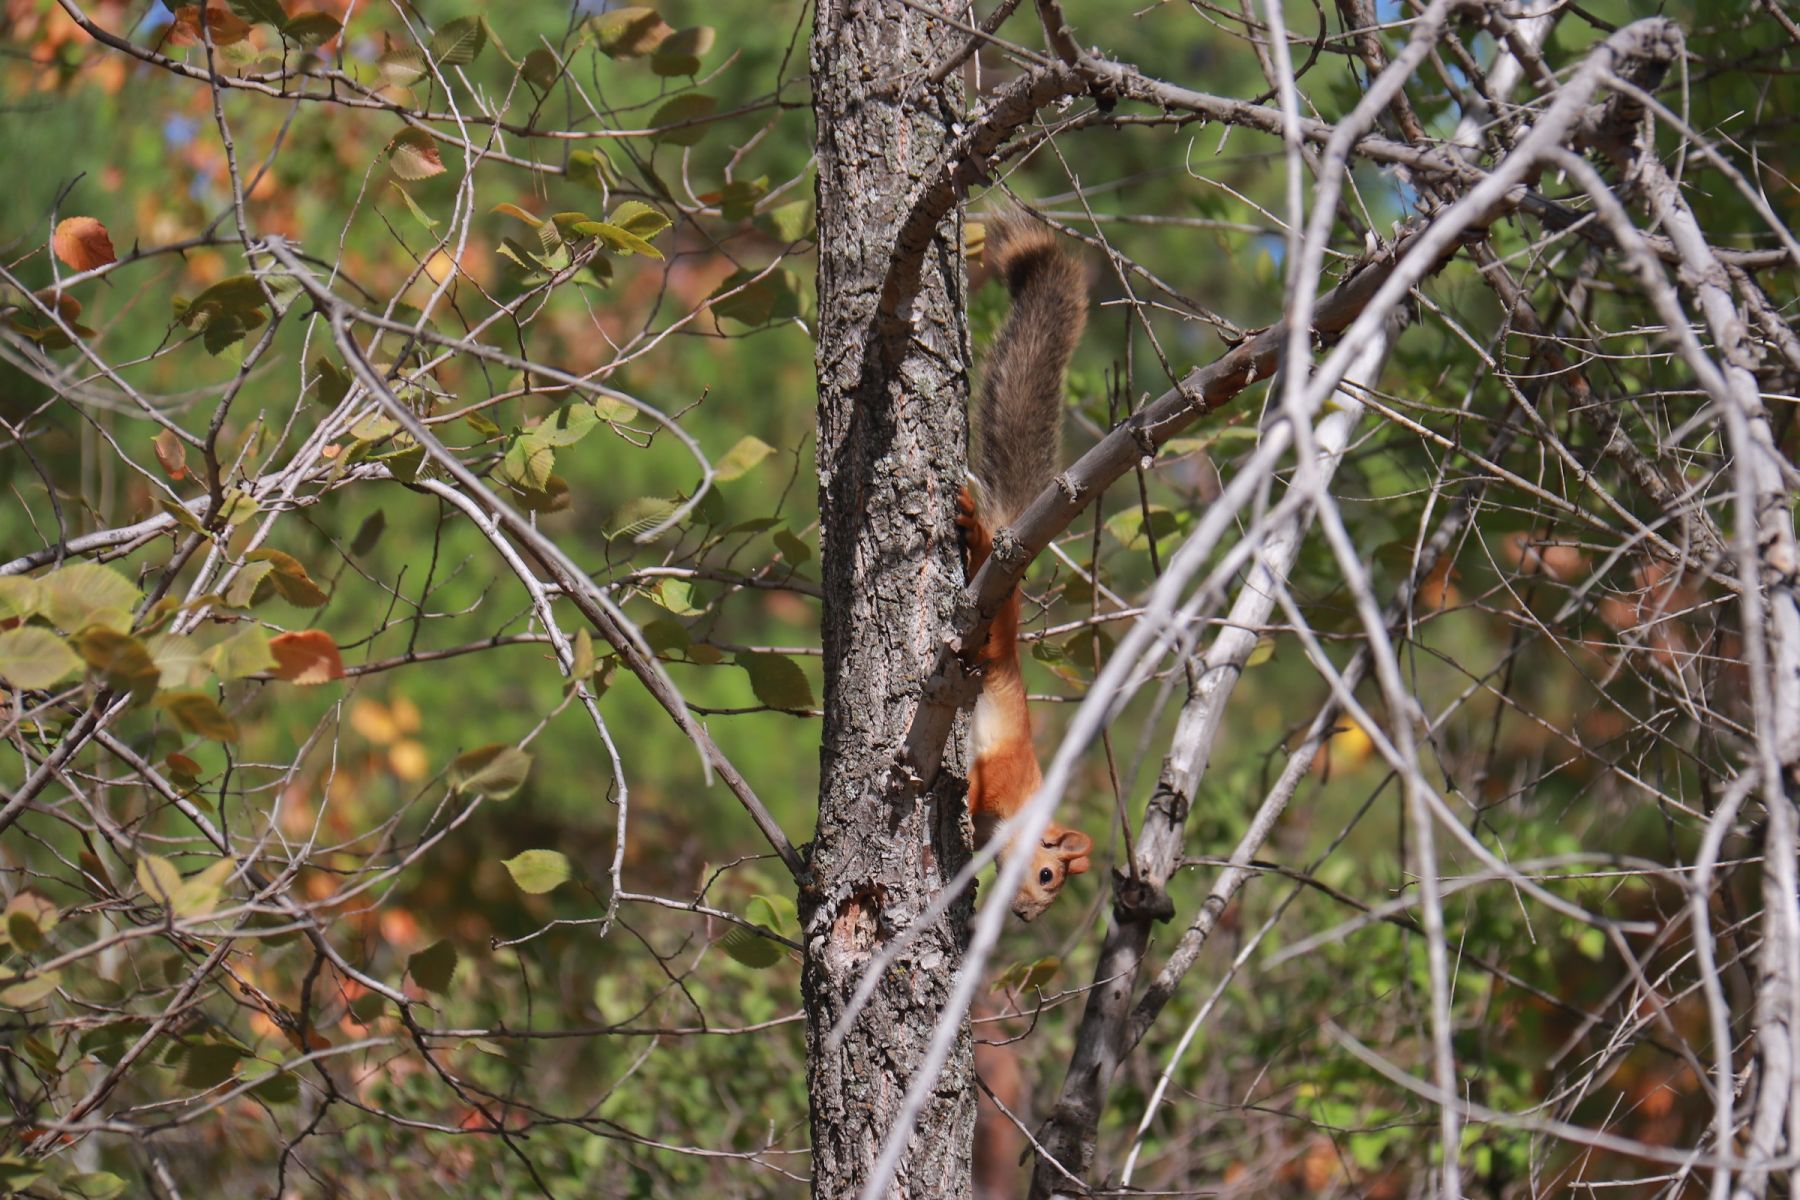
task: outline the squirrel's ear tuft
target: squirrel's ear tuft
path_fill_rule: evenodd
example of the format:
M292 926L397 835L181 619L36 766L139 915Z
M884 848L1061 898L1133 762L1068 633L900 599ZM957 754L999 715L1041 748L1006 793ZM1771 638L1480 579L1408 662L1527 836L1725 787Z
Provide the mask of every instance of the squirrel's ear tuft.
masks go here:
M1076 830L1062 830L1053 838L1047 838L1044 843L1046 848L1054 850L1059 858L1066 864L1066 874L1071 875L1086 873L1090 868L1090 859L1093 843L1088 835Z

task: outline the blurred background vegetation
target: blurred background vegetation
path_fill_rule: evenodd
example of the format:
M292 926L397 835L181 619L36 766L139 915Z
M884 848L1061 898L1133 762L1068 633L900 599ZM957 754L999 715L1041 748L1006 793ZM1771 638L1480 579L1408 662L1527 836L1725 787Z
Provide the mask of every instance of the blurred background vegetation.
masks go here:
M273 634L317 627L332 635L349 676L310 687L263 675L214 683L237 740L199 738L153 704L126 713L113 731L148 760L187 757L201 806L249 853L259 841L352 963L431 1004L424 1036L297 939L247 943L104 1104L116 1124L43 1159L42 1130L101 1077L205 952L197 941L137 939L71 963L64 995L5 1015L5 1178L38 1194L225 1195L797 1195L807 1135L797 959L726 952L721 921L631 902L602 938L622 783L630 788L623 877L629 890L782 922L783 874L734 800L636 680L607 674L600 704L627 768L622 781L541 638L383 668L393 659L537 632L528 596L479 530L428 493L375 482L312 488L263 543L300 561L330 601L313 609L273 599L235 615ZM635 199L673 220L651 254L620 252L482 332L489 345L604 382L673 416L709 456L745 462L674 532L642 545L631 536L699 482L692 455L624 412L554 455L568 495L537 518L636 618L690 703L798 845L810 837L817 784L817 652L808 6L783 0L657 5L672 30L708 27L691 74L614 44L598 6L292 3L348 26L309 48L278 36L262 1L214 9L221 71L332 66L394 104L468 113L479 103L531 129L647 129L670 96L709 95L725 117L676 136L572 140L466 130L488 159L440 144L442 171L407 163L394 111L208 86L94 43L52 0L3 0L0 229L11 304L71 273L48 250L58 219L97 217L126 266L71 288L91 347L169 420L202 437L232 388L219 454L246 478L284 463L327 412L329 332L301 297L259 349L260 328L213 354L175 307L248 270L234 217L234 177L248 230L301 246L338 295L410 323L440 285L430 326L456 338L542 282L531 225L505 212L602 214ZM1591 852L1686 862L1696 826L1621 776L1703 809L1711 771L1662 712L1646 646L1617 636L1647 583L1525 490L1499 483L1474 535L1426 588L1406 660L1447 781L1475 829L1520 862ZM1404 924L1374 922L1296 958L1244 973L1180 1066L1173 1103L1149 1133L1142 1186L1274 1194L1411 1195L1436 1138L1433 1115L1325 1036L1327 1019L1403 1062L1422 1057L1423 949ZM1275 139L1199 123L1141 132L1075 128L999 165L1007 190L1156 275L1127 305L1119 271L1092 251L1096 309L1070 385L1070 455L1228 342L1197 311L1254 330L1280 315L1285 174ZM1458 1054L1479 1102L1510 1111L1541 1103L1658 1144L1685 1145L1705 1116L1691 1058L1637 1040L1576 1100L1558 1082L1604 1058L1626 967L1597 932L1527 908L1502 889L1453 896L1454 937L1480 949L1457 982ZM64 383L32 365L32 321L18 320L0 362L0 560L139 519L207 488L157 462L154 425L79 351L37 339ZM1405 890L1402 806L1366 734L1346 725L1269 849L1305 886L1274 876L1251 887L1201 974L1123 1070L1103 1136L1122 1149L1169 1049L1245 936L1280 910L1263 957ZM1138 596L1255 436L1261 389L1198 428L1071 530L1061 545L1108 593L1046 555L1027 581L1041 745L1050 745L1127 618L1086 621ZM1706 4L1595 0L1561 23L1543 57L1560 71L1617 22L1663 11L1687 27L1697 59L1681 95L1691 124L1754 154L1763 180L1791 179L1792 46L1753 0ZM1393 405L1458 440L1504 411L1505 389L1461 335L1521 372L1530 352L1464 262L1435 278L1382 383ZM1007 1025L1039 1116L1059 1082L1108 894L1099 870L1039 924L1010 926L991 1003L1036 1014ZM1197 803L1188 844L1224 854L1326 688L1293 639L1271 628ZM1266 97L1265 77L1233 7L1067 0L1080 38L1160 79L1248 100ZM1468 462L1400 423L1373 423L1337 479L1343 510L1386 595ZM135 864L99 839L72 791L4 835L4 891L53 900L63 950L154 922L83 878L85 849L129 892ZM1150 791L1173 711L1144 701L1090 754L1068 815L1118 861L1115 786L1132 812ZM1592 299L1609 384L1677 425L1699 401L1628 316L1639 299L1617 280ZM1469 1130L1472 1195L1553 1191L1619 1165L1499 1127ZM134 845L193 874L213 856L180 812L93 751L75 769ZM1327 119L1350 110L1366 82L1333 14L1290 3L1306 98ZM91 0L87 17L133 44L203 67L193 7ZM529 738L530 778L510 799L446 808L447 764L472 748ZM1411 212L1417 197L1389 173L1362 167L1334 243L1340 268ZM439 431L484 468L567 396L507 397ZM439 414L518 391L520 374L453 354L430 372ZM1680 895L1643 877L1596 874L1563 891L1615 915L1668 914ZM484 19L483 45L445 91L405 53L449 21ZM1293 580L1317 629L1355 627L1331 558L1313 544ZM81 695L8 722L9 787L81 709ZM1686 161L1712 231L1761 246L1751 210L1703 161ZM357 1047L221 1103L221 1091L293 1056L302 1001L312 1046ZM1510 451L1508 469L1592 512L1597 500L1527 441ZM540 896L523 891L503 862L533 848L565 854L575 879ZM162 536L111 565L140 584L173 562L178 539ZM1410 95L1430 134L1447 136L1459 110L1427 76ZM496 1137L469 1094L421 1060L421 1035L516 1136ZM971 300L977 359L1005 304L989 286ZM774 266L734 310L706 303L739 272ZM1496 250L1525 257L1541 226L1496 226ZM984 53L969 80L985 93L1015 68ZM1177 911L1191 914L1211 875L1195 869L1178 883ZM1692 996L1670 1005L1671 1028L1702 1040ZM1545 413L1572 443L1593 437L1558 400ZM1550 307L1578 263L1533 276ZM416 957L447 941L456 959L447 979ZM1571 617L1555 617L1590 570L1601 583ZM1028 6L1003 33L1036 47ZM1677 941L1645 952L1679 971ZM1015 968L1050 958L1027 988Z

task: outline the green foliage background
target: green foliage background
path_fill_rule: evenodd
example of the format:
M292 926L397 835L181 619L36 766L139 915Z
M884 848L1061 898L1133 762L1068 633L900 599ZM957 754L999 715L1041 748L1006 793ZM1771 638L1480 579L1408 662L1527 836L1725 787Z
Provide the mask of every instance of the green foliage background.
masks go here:
M299 895L317 902L427 835L442 839L329 911L333 938L358 967L435 1005L428 1040L519 1137L499 1138L421 1057L391 1007L327 968L307 1024L353 1054L145 1137L96 1134L32 1186L82 1195L76 1166L134 1182L170 1167L192 1194L465 1195L793 1195L805 1173L804 1055L794 957L758 969L719 946L726 922L634 903L601 938L621 798L629 785L626 887L782 924L782 874L735 803L641 686L620 674L599 701L627 767L622 781L542 642L495 647L310 687L257 677L217 685L241 733L234 746L192 737L152 705L125 716L118 735L147 758L191 757L203 806L242 839L276 828L303 844ZM679 215L693 198L766 177L789 205L811 199L803 5L670 3L659 6L671 26L716 28L699 84L593 50L583 23L555 5L423 8L431 24L481 14L498 41L461 70L515 121L558 128L581 116L566 86L539 102L505 56L556 45L616 128L644 128L666 94L700 86L730 112L690 148L633 137L605 141L611 195L566 176L575 142L508 136L478 168L466 272L434 324L454 336L530 285L498 247L530 230L493 206L601 215L633 197L680 218L655 241L668 259L613 254L610 283L563 285L487 342L571 370L593 370L635 330L670 331L605 381L670 413L715 460L751 435L773 452L719 487L680 530L645 546L612 534L650 499L690 496L699 473L673 438L622 420L555 454L570 500L540 526L618 592L697 711L797 844L810 836L817 784L816 602L803 592L694 579L688 592L631 572L672 565L804 583L817 579L809 211ZM51 218L97 216L120 253L203 239L77 287L96 347L183 429L202 434L259 333L212 355L171 305L246 269L210 90L92 44L49 2L9 0L0 157L15 168L0 201L5 267L28 289L52 285ZM1554 612L1567 589L1518 576L1505 539L1556 531L1529 493L1499 485L1407 659L1427 711L1504 672L1504 702L1482 695L1437 732L1448 779L1482 779L1469 820L1519 862L1594 850L1677 862L1691 853L1694 826L1621 790L1601 764L1618 761L1692 802L1705 784L1683 749L1631 726L1651 703L1632 677L1606 682L1554 637L1520 648L1512 611ZM1433 1118L1321 1032L1327 1020L1415 1067L1421 1061L1425 959L1411 930L1378 922L1235 985L1176 1076L1191 1104L1148 1132L1166 1186L1197 1186L1259 1163L1298 1191L1391 1194L1432 1151ZM1176 292L1250 330L1280 315L1283 171L1278 143L1238 128L1072 131L999 169L1007 188L1144 265ZM270 632L325 628L351 667L530 630L529 599L477 530L424 493L373 482L344 488L282 518L267 545L295 557L331 598L316 611L270 599L241 613ZM432 179L396 180L384 151L403 127L390 112L225 93L239 179L269 170L244 207L255 235L278 233L344 273L336 291L371 306L428 292L405 281L460 202L462 154ZM1457 935L1485 958L1458 986L1459 1055L1480 1103L1522 1109L1552 1093L1580 1009L1608 1004L1623 967L1592 929L1545 922L1502 890L1472 889L1453 900ZM1105 1135L1122 1146L1169 1049L1246 934L1282 907L1267 954L1345 919L1344 899L1404 893L1400 804L1377 757L1349 731L1270 847L1316 885L1255 884L1202 972L1120 1079ZM91 372L76 405L8 356L0 365L0 415L16 433L0 456L0 559L51 543L60 517L72 535L143 518L164 485L191 499L204 487L158 472L149 424ZM68 996L8 1013L6 1165L16 1183L38 1168L32 1131L82 1095L204 951L145 939L69 967ZM295 1053L274 1013L295 1013L314 960L301 940L261 943L126 1078L107 1108L142 1126ZM1596 2L1560 27L1544 58L1561 70L1615 22L1663 10L1689 28L1702 63L1686 97L1695 128L1725 132L1787 108L1793 76L1759 71L1788 54L1756 6ZM1070 383L1072 455L1169 379L1225 348L1209 325L1157 310L1137 324L1116 270L1094 254L1096 315ZM1193 815L1189 845L1222 855L1326 688L1293 639L1272 630L1273 656L1251 670ZM1428 315L1401 339L1383 388L1433 429L1492 419L1505 395L1450 323L1524 369L1494 301L1460 262L1425 289L1450 320ZM1081 37L1154 76L1247 99L1264 93L1262 70L1232 21L1167 3L1133 14L1098 0L1068 2ZM1384 596L1402 579L1439 479L1468 465L1389 423L1358 445L1338 485ZM1001 968L1056 958L1057 974L1005 999L1048 1004L1018 1048L1041 1116L1060 1077L1105 911L1103 868L1039 925L1009 929ZM136 863L95 844L75 818L32 812L4 843L6 884L53 900L62 950L149 922L145 895L104 903L78 865L85 848L129 888ZM307 388L330 339L301 302L252 366L219 436L224 455L277 463L325 412ZM1259 388L1146 472L1151 526L1165 557L1252 440ZM102 757L81 765L133 845L193 875L213 858L181 816ZM1141 596L1155 574L1136 486L1120 487L1065 543L1120 596ZM1632 1131L1680 1145L1696 1080L1639 1047L1582 1107L1656 1110ZM448 827L439 805L458 754L531 736L524 788ZM1035 642L1030 684L1048 699L1078 700L1117 633L1105 623ZM793 282L765 324L689 315L727 274L784 257ZM1414 196L1390 174L1363 168L1334 248L1351 257L1409 213ZM1141 702L1110 733L1131 810L1149 793L1172 715ZM1612 347L1617 392L1660 395L1673 423L1696 402L1637 329ZM1476 1126L1468 1153L1487 1195L1515 1194L1534 1152L1528 1134ZM1318 629L1348 632L1355 622L1328 553L1311 545L1294 580ZM1094 590L1049 558L1028 579L1037 629L1088 616ZM356 9L343 64L377 86L384 39L409 45L398 9ZM453 435L480 460L563 402L505 400ZM1094 753L1069 815L1119 861L1108 755ZM1749 207L1703 162L1687 161L1714 236L1756 234ZM1612 913L1649 913L1673 901L1652 883L1594 877L1561 890ZM512 375L463 358L436 372L442 412L514 388ZM1354 106L1363 78L1333 43L1303 84L1328 119ZM797 663L809 683L775 710L737 657L756 648ZM165 9L103 2L88 14L141 47L161 45ZM534 848L566 855L575 881L533 896L502 864ZM11 723L8 780L24 778L23 743L51 745L79 703ZM1592 508L1594 500L1520 446L1507 466ZM1412 93L1430 134L1447 135L1458 115L1442 87ZM112 565L138 581L172 560L164 537ZM975 293L971 322L979 350L1004 309L994 287ZM1598 327L1630 329L1637 296L1599 299ZM1542 231L1521 221L1494 229L1501 253L1522 252ZM1181 880L1177 911L1192 913L1211 875L1197 868ZM1793 166L1788 143L1757 142L1771 178ZM1292 28L1311 36L1316 10L1290 4ZM1043 703L1041 745L1061 729L1057 705ZM1036 47L1028 10L1004 32ZM412 98L437 111L446 97L421 84ZM246 46L279 50L267 24ZM984 55L987 82L1014 69Z

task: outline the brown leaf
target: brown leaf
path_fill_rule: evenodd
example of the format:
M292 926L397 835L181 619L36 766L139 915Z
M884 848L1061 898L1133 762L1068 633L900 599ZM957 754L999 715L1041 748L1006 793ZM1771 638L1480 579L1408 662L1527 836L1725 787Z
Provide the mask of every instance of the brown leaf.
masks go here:
M53 251L61 261L75 271L87 271L116 261L116 255L106 228L97 218L83 216L66 218L57 225L52 240Z
M414 181L425 179L443 173L445 168L437 145L430 135L421 129L409 127L396 136L388 149L390 166L396 176L403 180Z
M203 43L200 22L203 11L211 39L215 46L231 45L246 39L252 31L252 25L221 6L203 6L199 4L188 4L178 7L167 35L167 43L175 45L194 45Z
M269 647L276 660L275 674L278 678L303 685L313 685L344 677L345 673L338 647L329 634L321 630L287 632L270 640Z
M189 475L185 465L186 451L185 444L170 430L165 429L154 437L154 449L157 460L172 480L183 480Z

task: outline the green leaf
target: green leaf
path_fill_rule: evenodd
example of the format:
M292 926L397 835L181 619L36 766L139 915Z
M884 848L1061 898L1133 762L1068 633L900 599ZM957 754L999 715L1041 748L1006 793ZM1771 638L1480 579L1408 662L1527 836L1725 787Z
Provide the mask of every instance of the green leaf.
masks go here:
M800 200L766 210L757 216L757 223L779 242L789 244L799 241L807 235L813 226L811 201Z
M385 529L385 516L383 510L377 509L362 521L351 543L351 553L360 557L368 555L379 542Z
M535 849L525 851L511 859L504 860L504 864L517 886L528 894L545 894L572 878L572 869L566 856L554 850Z
M1135 505L1116 514L1105 522L1105 530L1123 545L1130 546L1143 540L1146 523L1144 506ZM1159 541L1176 531L1178 523L1176 514L1161 506L1150 505L1148 526L1154 537Z
M527 433L526 437L538 445L560 448L576 444L598 424L599 419L591 404L576 403L553 412Z
M1258 666L1273 658L1276 650L1276 642L1273 637L1261 636L1257 641L1245 661L1245 668Z
M679 579L662 579L651 594L665 609L678 616L696 616L703 610L693 604L693 585L687 581Z
M711 308L716 317L732 319L751 326L759 326L777 319L788 319L799 314L798 279L786 269L770 272L758 279L758 272L744 268L727 277L711 294Z
M18 894L5 906L5 936L19 951L33 953L44 944L46 934L59 923L60 914L54 902L34 892L26 891Z
M292 556L278 550L264 549L248 554L248 561L270 563L273 570L271 578L276 594L289 603L298 607L317 608L325 604L329 597L310 577L304 565Z
M814 707L814 700L809 681L800 666L790 657L776 653L740 652L735 657L735 663L746 671L758 700L769 707L784 709L801 709Z
M58 637L48 630L37 627L20 627L0 633L0 675L16 690L49 688L81 668L82 660Z
M327 357L319 356L312 363L317 379L315 398L318 402L328 407L334 407L340 403L348 392L351 382L347 374Z
M505 800L518 792L528 776L533 760L529 753L505 743L498 743L474 749L458 756L452 763L450 777L452 786L460 791L481 795L493 800Z
M420 49L411 45L398 47L388 44L377 60L379 72L388 84L397 87L406 87L424 76L427 70L424 56Z
M484 22L478 17L465 16L450 21L439 28L430 41L430 51L432 58L442 65L449 66L465 65L473 61L487 45L487 30Z
M666 37L655 50L651 59L651 69L656 75L665 77L692 76L699 72L701 60L712 48L716 39L716 31L710 26L699 26L680 30Z
M757 894L752 897L746 908L747 919L776 933L789 934L797 933L799 928L796 904L785 896L769 894Z
M435 232L439 224L437 220L429 216L412 197L410 193L397 182L391 182L392 189L400 196L409 212L416 222L428 232Z
M742 220L753 215L755 206L768 191L769 180L766 175L752 181L733 181L726 184L719 194L720 214L727 220Z
M571 680L575 682L586 680L596 668L596 659L591 636L586 628L580 628L575 635L571 671Z
M448 990L458 962L457 950L449 940L443 939L410 956L408 960L408 969L414 980L421 988L436 994L445 994Z
M226 605L235 608L248 608L268 597L273 591L272 585L266 588L262 584L275 572L274 564L264 561L247 562L233 578L226 590L223 598Z
M70 633L75 633L93 623L124 631L130 628L132 610L141 598L142 592L118 571L97 564L77 563L65 566L37 580L39 609L53 624Z
M812 556L812 551L810 546L788 530L784 529L775 532L772 536L772 541L791 567L798 567L808 561Z
M136 868L136 878L139 885L152 900L159 904L167 905L179 890L182 882L179 871L169 860L160 856L146 852L140 854Z
M639 201L629 200L617 205L607 222L647 240L673 225L672 221L658 209Z
M282 28L283 35L307 48L316 48L339 34L342 29L341 23L333 16L322 12L308 12L291 17Z
M55 992L60 984L60 971L48 971L0 990L0 1006L21 1009L34 1006Z
M208 1042L189 1046L182 1057L183 1069L180 1081L183 1086L200 1090L210 1089L231 1078L240 1063L246 1056L243 1050L234 1045Z
M572 225L572 232L580 236L595 237L610 249L617 252L641 254L661 261L665 255L648 241L629 231L607 222L585 220Z
M550 446L536 440L528 434L521 434L512 439L495 473L502 481L514 483L522 487L542 491L548 483L554 464L554 451Z
M549 49L540 47L529 52L524 58L520 73L526 82L539 94L548 93L561 73L561 65L555 54Z
M198 918L210 915L216 908L222 895L222 887L236 868L235 860L228 856L215 862L194 876L184 881L175 889L169 905L175 916L183 918Z
M0 576L0 620L16 618L22 620L29 618L37 609L39 603L37 581L25 576Z
M156 690L160 681L160 670L147 648L135 638L100 625L91 625L76 637L76 647L87 664L102 675L108 687L130 695L134 702L140 703L148 699Z
M147 646L160 672L160 687L167 689L183 689L195 686L203 681L211 669L207 656L209 650L192 635L161 634L148 639Z
M612 538L635 537L663 523L677 510L678 506L675 501L657 497L641 497L625 503L613 515L608 535Z
M717 481L724 482L736 479L747 473L775 452L774 448L753 435L745 435L724 455L714 462L714 476Z
M507 202L495 205L491 212L510 216L527 224L535 229L542 225L543 221L517 205Z
M235 742L239 736L236 725L211 696L201 691L170 691L157 696L156 704L166 710L183 729L200 737L221 742Z
M733 960L751 968L761 970L774 966L782 960L785 946L741 926L733 926L720 940L720 945Z
M429 178L443 173L445 169L436 141L424 130L410 126L396 135L387 148L390 166L394 174L402 180L415 181Z
M269 1071L259 1077L261 1081L252 1088L250 1094L269 1104L286 1104L295 1102L299 1096L299 1081L294 1073L277 1069Z
M211 648L205 657L220 680L227 681L244 678L274 669L277 664L270 647L269 635L261 628L250 625Z
M650 123L651 127L659 131L653 137L657 142L681 146L692 146L698 144L712 127L704 121L718 108L716 98L702 93L685 93L671 99L658 108Z
M278 0L228 0L228 6L237 15L254 24L268 24L280 29L286 26L288 19L287 14Z
M625 6L591 18L590 26L600 51L614 58L640 57L653 51L674 32L650 6Z

